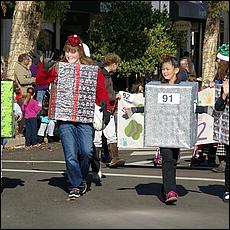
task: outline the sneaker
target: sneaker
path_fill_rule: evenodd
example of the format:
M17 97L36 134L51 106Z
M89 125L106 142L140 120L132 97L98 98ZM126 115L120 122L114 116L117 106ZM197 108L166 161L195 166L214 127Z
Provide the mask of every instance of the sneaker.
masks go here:
M225 203L229 203L229 192L225 192L223 196L223 200Z
M176 204L178 195L176 192L172 191L168 192L166 195L165 204Z
M80 189L76 188L72 189L69 193L68 198L70 200L74 200L80 197L81 196L80 191Z
M219 166L217 168L213 168L212 171L218 173L224 173L225 171L226 163L225 162L221 162Z

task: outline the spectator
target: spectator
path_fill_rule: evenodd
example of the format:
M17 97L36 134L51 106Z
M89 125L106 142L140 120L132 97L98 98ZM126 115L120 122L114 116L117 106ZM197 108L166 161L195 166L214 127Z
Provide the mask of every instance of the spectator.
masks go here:
M22 107L23 102L26 97L28 87L31 87L36 84L35 83L36 78L32 76L31 72L29 68L30 58L28 54L24 53L22 54L20 54L18 58L18 62L15 65L14 73L15 79L22 91L22 95L21 100L18 100L18 104ZM25 126L25 116L23 116L23 118L19 123L19 134L23 134L23 133Z
M57 140L58 139L54 136L54 132L56 124L56 120L50 119L48 117L49 101L50 97L50 93L47 89L46 93L43 98L42 105L42 109L40 112L40 121L41 119L40 126L38 132L38 143L44 143L44 139L47 134L48 143L51 143Z
M34 99L35 93L35 91L33 87L28 87L27 91L27 95L22 106L22 111L25 112L25 126L26 130L25 141L25 147L27 150L30 149L31 145L33 147L38 147L41 145L37 143L37 113L41 110L41 106L39 106L38 102Z
M33 78L31 72L29 69L30 58L28 54L24 53L25 54L20 54L18 58L18 62L15 65L15 71L14 69L15 78L18 82L21 87L22 91L22 94L24 98L24 100L27 94L27 89L28 87L32 87L35 83L36 79L34 76Z
M196 72L194 68L193 68L189 65L189 61L188 58L183 58L180 60L180 64L183 69L187 72L188 76L188 80L191 81L196 81Z

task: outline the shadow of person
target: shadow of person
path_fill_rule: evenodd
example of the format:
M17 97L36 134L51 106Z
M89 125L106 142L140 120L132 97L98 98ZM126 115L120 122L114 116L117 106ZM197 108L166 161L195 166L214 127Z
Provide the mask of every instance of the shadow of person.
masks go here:
M61 174L64 176L60 177L52 177L50 178L37 180L37 181L42 182L47 182L48 180L48 185L56 187L58 187L63 190L67 193L69 192L68 187L68 183L67 178L65 173Z
M146 195L159 196L161 193L162 183L150 183L146 184L139 184L136 186L135 187L136 190L138 195ZM178 194L178 196L184 196L189 192L181 185L177 185L176 187L176 191Z
M14 178L2 177L1 180L1 191L2 193L4 189L7 188L14 188L18 186L24 186L24 181L20 179L16 178Z
M199 190L204 193L215 196L222 198L222 196L224 192L224 187L225 187L224 185L220 185L214 184L215 185L202 186L198 186Z
M58 187L67 193L69 193L69 188L68 190L69 184L68 180L67 175L66 173L62 173L63 177L52 177L50 178L37 180L37 181L42 182L47 182L48 180L48 185L56 187ZM90 185L87 180L87 191L91 190L90 189Z

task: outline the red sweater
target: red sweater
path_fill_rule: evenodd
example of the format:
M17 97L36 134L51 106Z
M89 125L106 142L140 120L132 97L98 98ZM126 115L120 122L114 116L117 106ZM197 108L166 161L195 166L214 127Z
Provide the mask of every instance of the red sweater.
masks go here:
M45 71L41 68L43 67L43 63L39 63L38 68L38 72L36 76L36 86L47 86L48 89L49 84L54 81L57 75L57 73L55 69L56 68L52 68L52 69L48 71Z
M43 65L41 62L38 66L38 72L36 76L36 86L43 86L48 85L52 82L54 81L57 76L57 72L55 68L53 68L47 72L42 69ZM108 110L110 109L110 104L107 90L105 84L104 77L100 69L98 69L98 74L96 92L96 101L95 101L97 105L100 105L100 102L105 99Z

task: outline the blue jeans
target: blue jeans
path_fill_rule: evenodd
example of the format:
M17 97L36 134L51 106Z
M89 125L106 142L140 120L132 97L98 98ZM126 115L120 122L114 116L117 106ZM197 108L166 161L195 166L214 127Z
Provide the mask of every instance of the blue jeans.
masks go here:
M62 143L66 164L67 174L69 182L70 182L69 189L77 188L81 189L83 186L83 180L85 180L88 174L90 162L93 154L93 141L94 129L91 124L87 124L72 122L58 121L58 125L59 129L60 137Z
M37 102L42 104L43 98L46 92L46 90L37 90L37 95L36 100L39 101Z
M26 132L25 139L25 144L26 146L35 145L37 144L37 118L27 118L29 119L25 119Z

